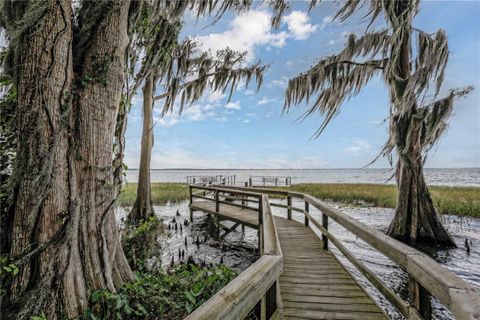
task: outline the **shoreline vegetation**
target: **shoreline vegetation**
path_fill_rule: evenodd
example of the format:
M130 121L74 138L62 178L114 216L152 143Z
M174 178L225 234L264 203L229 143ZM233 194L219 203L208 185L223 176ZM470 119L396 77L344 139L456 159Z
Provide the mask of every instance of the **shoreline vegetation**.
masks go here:
M299 192L304 192L323 200L329 200L346 204L375 206L379 207L394 208L396 201L396 185L375 184L303 183L291 185L292 187L283 189ZM461 216L465 216L480 217L480 187L466 187L430 186L429 189L434 203L437 209L440 214L449 214ZM188 185L184 183L152 183L152 204L157 205L167 204L170 200L174 202L187 200L189 196ZM137 185L136 183L129 183L124 186L123 192L119 200L119 206L132 206L135 200Z

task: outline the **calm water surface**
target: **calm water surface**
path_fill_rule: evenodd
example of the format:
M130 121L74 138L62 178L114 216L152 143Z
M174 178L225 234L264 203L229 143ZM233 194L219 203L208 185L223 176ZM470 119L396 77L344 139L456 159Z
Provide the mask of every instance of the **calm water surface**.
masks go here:
M152 182L186 182L186 176L209 176L222 175L224 176L235 175L237 182L243 182L248 181L248 176L288 176L292 177L292 183L394 183L394 180L389 180L394 172L389 169L295 169L268 170L255 169L245 170L234 170L216 169L214 170L151 170L151 176ZM471 186L480 186L480 168L462 168L458 169L425 169L425 173L427 182L432 185ZM127 171L127 182L136 182L138 178L138 170L131 169Z
M224 230L219 238L211 220L203 213L195 212L193 224L185 227L182 222L189 217L188 202L184 201L155 207L158 217L163 219L166 227L171 226L172 230L158 240L163 244L162 264L166 269L170 264L173 256L175 264L179 263L178 250L185 250L185 258L191 254L197 262L203 261L207 264L217 264L222 262L239 272L243 271L258 258L256 251L258 245L257 238L257 231L249 228L243 234L240 227L224 236ZM480 219L468 217L443 216L445 225L453 236L458 246L456 249L440 250L434 252L433 257L457 275L475 286L480 287ZM330 230L341 242L373 271L389 286L404 298L407 296L408 278L406 273L384 256L371 249L367 244L332 221L329 226ZM393 209L370 207L354 207L331 203L332 206L378 230L384 232L393 217ZM386 299L377 291L332 245L331 249L347 268L387 312L394 319L404 319ZM434 300L434 319L453 319L452 315L442 306ZM275 215L286 217L286 210L281 208L272 208ZM470 254L467 254L464 244L466 238L472 242ZM303 221L302 215L294 213L293 218L299 221ZM172 220L175 216L178 231L174 231ZM320 219L320 212L311 209L313 215ZM232 227L232 222L221 222L227 227ZM303 202L298 202L296 206L303 206ZM124 215L125 211L121 209L120 216ZM198 236L200 245L195 244ZM180 216L175 213L178 209ZM184 245L187 237L187 246Z

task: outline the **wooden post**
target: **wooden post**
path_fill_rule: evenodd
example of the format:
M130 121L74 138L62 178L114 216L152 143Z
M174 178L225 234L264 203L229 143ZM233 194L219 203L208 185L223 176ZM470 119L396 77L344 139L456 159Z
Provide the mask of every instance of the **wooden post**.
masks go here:
M287 207L288 205L287 212L287 217L290 221L291 219L292 212L291 208L292 204L292 200L291 196L287 196Z
M249 186L252 187L252 178L249 178Z
M248 187L248 182L245 182L245 187Z
M217 190L215 190L215 212L218 213L219 211L220 202L219 201L219 191Z
M430 295L428 291L419 283L411 276L409 276L409 290L410 300L412 304L418 312L423 319L428 320L432 320L432 312Z
M193 222L193 209L191 208L193 201L193 192L192 187L193 186L189 185L189 202L190 206L189 204L190 210L190 222Z
M261 195L257 198L259 199L258 216L259 229L258 230L258 235L259 251L260 255L263 255L264 251L264 243L263 224L263 195Z
M193 184L195 184L195 178L193 178Z
M322 224L325 229L328 230L328 216L323 213L322 214ZM324 250L328 250L328 240L327 236L322 233L322 238L323 248Z
M267 292L266 293L265 297L266 305L266 319L270 319L277 309L278 308L277 301L277 282L274 282Z
M306 200L305 202L305 209L306 213L309 213L309 204ZM309 224L309 220L306 214L305 215L305 226L307 226L308 228Z
M288 178L285 178L285 185L288 186L289 185L288 182Z
M266 303L266 299L264 295L261 299L260 304L261 302L260 315L260 319L263 320L267 320L268 318L266 316L266 308L267 310Z

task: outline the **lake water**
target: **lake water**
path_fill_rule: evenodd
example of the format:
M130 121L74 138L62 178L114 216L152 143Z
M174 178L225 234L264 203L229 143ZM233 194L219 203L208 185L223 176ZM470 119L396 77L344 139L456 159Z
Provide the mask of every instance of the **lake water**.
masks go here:
M163 170L151 170L151 178L152 182L186 182L186 176L210 176L221 175L226 176L235 175L237 184L246 182L250 176L288 176L292 178L292 183L370 183L394 183L394 180L388 180L395 173L390 169L280 169L276 170L250 169L241 170L237 169L180 170L161 169ZM431 169L426 168L425 173L427 182L431 185L464 186L480 186L480 168L465 168ZM127 182L136 182L138 179L138 170L134 169L127 170Z

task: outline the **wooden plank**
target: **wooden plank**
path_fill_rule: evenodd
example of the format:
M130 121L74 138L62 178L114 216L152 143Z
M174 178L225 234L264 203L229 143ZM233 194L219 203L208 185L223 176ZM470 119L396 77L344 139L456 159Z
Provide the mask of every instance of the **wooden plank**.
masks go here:
M320 296L312 296L293 294L295 293L284 292L281 297L286 301L308 302L313 303L321 303L326 304L324 303L357 304L371 304L371 300L366 297L362 296L344 297Z
M353 314L350 312L321 312L314 310L303 310L296 308L284 308L284 319L326 319L353 320L351 319L360 320L370 320L385 319L385 317L382 313L360 312Z
M331 311L336 311L343 312L347 311L352 312L365 312L380 313L377 306L372 304L365 304L341 303L337 298L335 301L331 301L327 303L320 303L302 302L284 301L284 308L294 308L304 310Z

